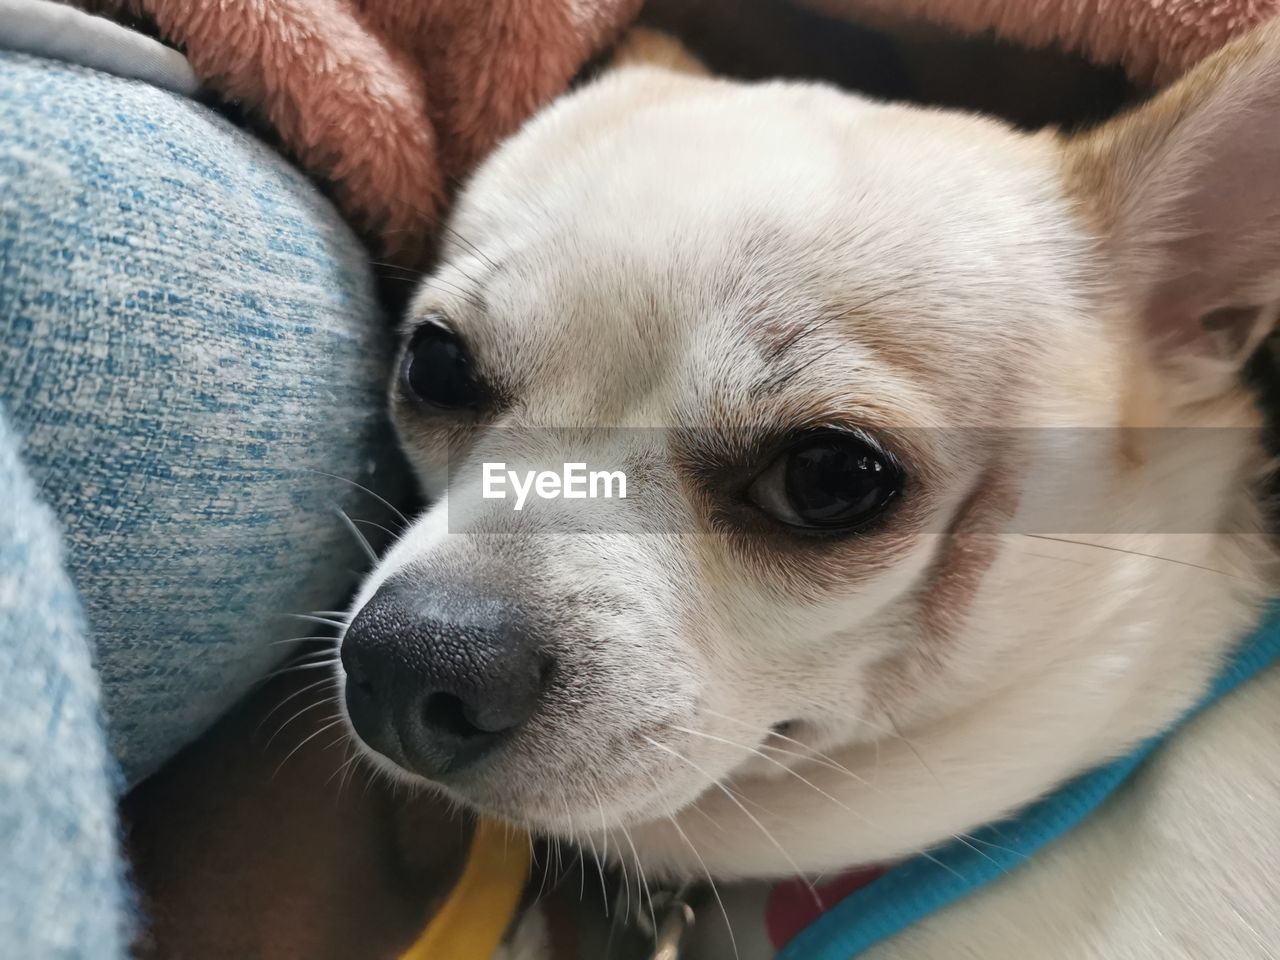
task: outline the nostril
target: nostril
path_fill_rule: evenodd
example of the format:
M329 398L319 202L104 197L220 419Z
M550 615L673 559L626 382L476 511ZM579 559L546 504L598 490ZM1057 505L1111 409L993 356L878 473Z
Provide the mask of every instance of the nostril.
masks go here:
M340 656L343 669L346 675L348 685L354 687L367 698L372 698L374 694L374 687L364 669L358 657L350 655L350 645L344 644Z
M423 710L423 717L428 727L459 738L468 739L484 735L489 732L481 728L468 719L468 710L461 698L447 692L434 692L427 697Z

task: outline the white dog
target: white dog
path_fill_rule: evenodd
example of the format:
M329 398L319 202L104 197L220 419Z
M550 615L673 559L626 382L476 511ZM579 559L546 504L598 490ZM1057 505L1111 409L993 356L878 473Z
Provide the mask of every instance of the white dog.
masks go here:
M1257 410L1238 369L1275 322L1280 289L1280 29L1267 28L1229 46L1149 104L1079 138L1023 134L980 117L876 103L813 84L742 85L649 65L618 70L547 110L490 158L461 195L441 264L416 297L392 402L401 435L434 503L390 551L358 596L341 651L353 729L383 769L437 786L474 808L577 843L646 877L732 880L826 873L905 857L1011 813L1069 778L1164 730L1200 697L1224 658L1257 621L1273 580L1273 552L1261 532L1260 483L1268 467ZM893 957L1269 956L1255 894L1278 854L1280 811L1238 802L1256 821L1218 842L1246 893L1233 901L1163 875L1191 870L1170 851L1144 860L1143 806L1132 797L1085 828L1076 853L1055 849L1003 907L993 889L983 924L922 926ZM553 467L581 461L627 475L626 500L512 503L479 495L481 464L500 460ZM1109 943L1099 903L1125 901L1129 937ZM1226 737L1222 770L1248 775L1250 753ZM1156 894L1115 895L1127 868ZM1196 911L1181 906L1174 890L1195 891ZM1206 795L1227 804L1229 783Z

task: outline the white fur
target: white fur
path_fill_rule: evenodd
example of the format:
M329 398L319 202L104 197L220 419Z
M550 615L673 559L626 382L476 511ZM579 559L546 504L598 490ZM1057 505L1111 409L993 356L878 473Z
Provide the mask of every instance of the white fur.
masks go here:
M1002 878L868 951L864 960L1214 960L1268 960L1278 955L1280 917L1275 910L1274 866L1280 856L1280 822L1273 803L1280 789L1280 757L1273 748L1280 734L1280 670L1254 680L1179 731L1112 799L1080 826ZM749 882L720 888L737 938L731 943L715 905L702 912L688 947L692 958L729 958L735 943L741 960L767 960L774 957L762 927L769 885Z
M1262 462L1256 409L1237 388L1186 404L1161 384L1151 426L1209 427L1202 447L1140 433L1122 450L1135 369L1146 372L1137 321L1064 181L1059 143L976 118L872 103L822 87L782 84L746 86L629 68L554 106L495 154L463 193L441 268L423 287L413 314L443 313L516 400L496 423L553 463L560 452L542 426L588 427L600 461L645 465L647 483L634 508L683 532L668 535L568 534L569 507L512 515L444 489L442 436L415 411L400 409L400 432L437 504L394 547L356 599L357 610L393 571L440 580L505 569L526 603L557 617L556 654L571 679L561 715L536 719L497 770L446 789L483 810L574 839L655 876L761 877L824 872L907 855L1010 812L1070 776L1161 730L1198 697L1224 655L1257 619L1272 556L1259 537L1253 487ZM918 516L890 564L852 549L842 572L799 550L777 576L705 527L655 427L778 421L813 407L915 446ZM963 538L992 553L942 638L925 638L931 570ZM761 329L825 315L840 315L794 348L806 369L765 405L752 388L771 373ZM940 534L966 501L995 475L1022 491L1015 513L957 537ZM1065 530L1066 544L1008 531L1044 528L1044 511L1065 502L1107 535ZM1011 919L1024 949L973 948L973 957L1087 956L1052 952L1031 920ZM1115 830L1140 848L1128 797L1094 831ZM1045 930L1091 905L1046 905ZM1021 428L1007 450L993 446L989 427ZM769 729L793 720L799 747ZM887 956L955 956L936 946ZM916 936L948 938L943 918ZM1073 853L1042 868L1071 873ZM1059 887L1096 895L1078 876Z

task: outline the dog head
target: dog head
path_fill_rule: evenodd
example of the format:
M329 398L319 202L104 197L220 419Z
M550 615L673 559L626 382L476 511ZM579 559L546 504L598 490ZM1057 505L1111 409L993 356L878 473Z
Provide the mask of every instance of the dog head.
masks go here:
M590 840L627 828L653 868L734 875L823 870L917 850L1008 811L1069 775L1160 729L1198 695L1220 653L1246 629L1264 592L1252 488L1262 462L1258 414L1236 375L1280 304L1280 132L1280 31L1238 42L1151 103L1081 138L1023 134L978 117L875 103L817 85L735 83L644 67L622 69L548 109L488 160L461 195L438 270L425 280L405 327L403 361L391 390L395 421L434 506L406 530L361 590L342 644L346 702L355 731L385 768L426 778L478 809L546 831ZM615 485L613 498L589 496L595 470Z

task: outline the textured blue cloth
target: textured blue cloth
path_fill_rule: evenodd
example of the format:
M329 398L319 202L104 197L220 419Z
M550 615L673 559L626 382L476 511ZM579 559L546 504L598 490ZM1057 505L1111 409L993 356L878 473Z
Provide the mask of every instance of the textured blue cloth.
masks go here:
M315 189L276 154L207 109L152 87L60 63L0 52L0 957L27 960L125 960L129 901L116 842L115 802L122 787L146 775L204 729L290 648L273 641L315 631L287 615L340 603L367 562L335 508L367 518L378 504L341 478L385 490L381 459L393 450L382 399L391 339L376 304L364 251Z
M779 960L850 960L867 949L1013 869L1044 846L1066 833L1101 805L1168 736L1169 731L1146 742L1126 756L1083 775L1027 808L1017 817L976 831L971 842L954 841L925 857L914 857L841 901L793 939L779 954ZM1280 617L1273 617L1238 650L1201 703L1184 717L1185 721L1280 659Z
M124 955L125 900L116 845L112 771L100 723L98 690L77 597L61 566L61 553L52 513L36 501L35 488L17 458L16 438L9 432L0 409L0 956L38 960L114 960Z
M289 647L271 642L317 631L288 615L339 605L367 562L334 507L368 519L379 509L375 500L327 474L378 487L370 475L377 457L394 449L385 421L384 388L391 336L376 303L367 254L310 182L272 151L207 108L153 87L53 61L0 52L0 396L27 470L59 521L71 580L79 591L96 656L110 746L130 784L152 771L242 695ZM10 723L9 705L0 700L0 727Z

